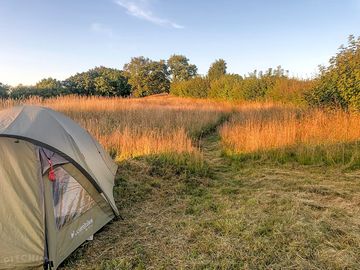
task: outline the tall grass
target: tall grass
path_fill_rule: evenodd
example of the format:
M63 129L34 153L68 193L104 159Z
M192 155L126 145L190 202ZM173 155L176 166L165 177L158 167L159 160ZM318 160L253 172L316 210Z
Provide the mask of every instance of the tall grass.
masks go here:
M272 107L256 109L240 109L220 130L223 145L227 154L241 158L268 158L283 162L290 160L295 160L305 164L316 164L320 163L337 164L359 164L360 156L360 115L341 111L329 112L317 110L313 111L305 111L294 108L282 106L272 106Z
M169 96L159 96L140 99L89 97L66 96L48 99L33 98L21 101L9 100L0 101L0 108L5 108L20 104L34 104L49 107L65 114L77 122L95 136L106 149L118 160L147 155L168 153L200 155L195 143L196 138L206 129L217 124L223 116L231 111L232 105L227 103L196 99L182 98L177 98Z
M237 103L221 102L210 100L174 97L165 95L138 99L66 96L49 99L33 98L21 101L15 100L0 100L0 108L5 108L20 104L32 104L50 107L67 115L86 129L118 160L122 160L139 156L174 153L200 157L201 155L196 143L201 134L216 127L224 119L225 115L231 114L230 120L220 128L220 134L225 152L230 156L242 159L250 158L254 159L272 159L282 162L293 160L305 164L335 164L360 165L359 143L360 137L360 114L346 113L341 111L329 112L317 110L307 110L288 105L267 102L263 103Z

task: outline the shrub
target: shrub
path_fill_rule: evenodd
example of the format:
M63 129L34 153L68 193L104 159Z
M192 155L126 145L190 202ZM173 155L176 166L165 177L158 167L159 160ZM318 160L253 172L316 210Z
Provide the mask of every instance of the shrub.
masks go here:
M307 104L304 97L307 92L314 86L314 81L310 80L303 80L292 78L280 78L275 81L274 86L268 90L265 96L266 100L280 101L288 103L292 103L300 105Z
M171 84L170 93L177 96L201 98L206 98L208 95L209 87L209 83L207 79L199 76L192 79L185 81L175 82Z
M336 56L330 59L330 65L327 67L322 67L320 70L320 75L316 84L312 90L307 94L306 99L310 105L322 107L334 107L349 108L353 110L360 110L360 37L356 40L354 36L350 36L346 47L342 46Z
M342 96L336 85L336 79L333 77L325 74L315 82L315 86L309 91L305 93L305 99L310 106L313 107L326 108L330 108L334 109L335 108L348 109L348 103Z
M242 84L242 77L236 74L230 74L232 75L227 74L229 75L224 75L217 79L212 81L210 85L209 95L208 96L212 98L215 98L229 100L243 100L244 96Z

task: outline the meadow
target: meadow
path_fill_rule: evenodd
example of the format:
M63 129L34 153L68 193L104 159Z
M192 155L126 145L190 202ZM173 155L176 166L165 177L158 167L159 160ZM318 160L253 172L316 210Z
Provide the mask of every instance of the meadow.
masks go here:
M125 220L115 220L96 235L94 241L85 243L63 264L63 269L360 269L360 143L360 114L337 111L324 111L271 102L236 103L202 99L180 98L164 95L139 99L80 97L71 96L47 99L7 100L0 101L0 109L23 103L47 106L64 113L76 121L97 138L119 164L119 169L114 190L117 204Z
M274 106L269 108L251 109L245 109L241 108L234 113L229 121L220 128L220 132L224 149L229 156L237 158L241 160L252 159L257 159L261 161L268 160L276 161L281 163L293 161L306 165L317 164L352 166L358 167L360 164L359 140L360 136L360 115L356 113L349 113L341 111L333 111L329 112L320 110L307 110L299 108L280 106Z
M48 99L34 98L20 101L14 100L5 100L1 103L0 108L6 108L19 104L42 105L64 113L90 132L111 154L117 161L147 155L163 153L174 153L179 154L184 153L197 155L198 149L193 142L205 132L218 124L221 119L232 110L232 105L224 102L205 101L192 99L180 99L162 95L153 97L135 99L117 98L103 98L95 97L85 98L70 97L72 96Z

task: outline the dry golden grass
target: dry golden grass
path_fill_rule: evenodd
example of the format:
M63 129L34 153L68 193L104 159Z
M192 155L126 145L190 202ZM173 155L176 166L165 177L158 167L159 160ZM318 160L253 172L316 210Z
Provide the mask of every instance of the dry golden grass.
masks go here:
M340 111L332 112L328 112L317 110L311 110L305 111L295 108L275 105L267 108L253 109L245 109L241 108L231 117L230 121L221 128L220 133L223 144L228 154L234 155L241 154L257 153L257 155L263 155L267 152L273 153L274 150L291 151L297 155L314 155L309 159L313 158L320 153L333 161L337 159L347 160L359 157L359 147L351 148L351 157L344 157L349 154L348 147L360 141L360 114L348 113Z
M198 150L193 141L200 136L202 131L216 125L224 114L229 113L233 106L229 103L195 99L176 98L167 95L137 99L86 97L67 96L43 100L38 98L32 98L24 101L4 100L0 102L0 108L7 108L22 103L46 106L66 114L81 125L99 140L101 144L119 160L146 155L165 153L186 153L198 155Z
M67 96L43 100L39 98L32 98L24 101L6 100L0 101L0 108L10 107L20 103L33 104L50 107L67 115L73 119L94 135L107 150L118 160L147 155L167 153L184 153L201 156L196 142L202 133L219 124L224 116L231 114L231 119L220 128L220 133L225 152L232 155L254 154L258 157L264 157L271 156L284 161L294 156L297 161L311 164L318 161L325 161L329 163L347 163L360 159L359 149L356 145L360 138L360 116L339 111L330 113L322 111L303 110L292 106L268 102L264 103L243 103L239 104L209 100L174 97L167 95L136 99Z

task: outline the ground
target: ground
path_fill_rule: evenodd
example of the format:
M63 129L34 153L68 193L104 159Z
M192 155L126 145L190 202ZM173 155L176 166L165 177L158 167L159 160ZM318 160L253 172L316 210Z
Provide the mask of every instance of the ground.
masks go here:
M123 218L113 221L96 234L94 240L86 243L65 261L61 269L360 269L360 171L345 171L338 167L318 166L304 166L297 164L280 164L256 161L234 161L223 155L217 131L201 139L200 146L206 164L202 170L191 170L185 165L175 164L171 159L160 156L155 156L132 159L120 163L115 189L116 200Z

